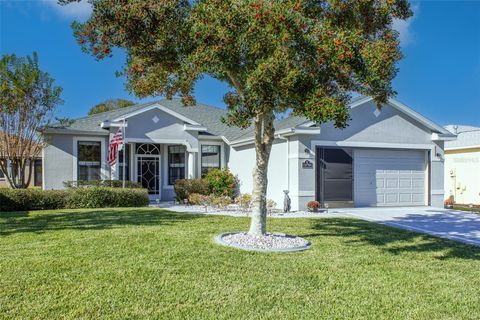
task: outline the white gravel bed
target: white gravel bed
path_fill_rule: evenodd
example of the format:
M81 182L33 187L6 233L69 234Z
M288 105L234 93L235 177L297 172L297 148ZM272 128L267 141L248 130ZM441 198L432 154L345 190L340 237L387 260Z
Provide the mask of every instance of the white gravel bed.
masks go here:
M236 205L231 205L226 208L222 209L208 206L206 209L205 206L198 205L194 205L174 204L170 203L151 204L152 207L158 207L170 210L170 211L188 213L198 214L213 215L223 215L230 216L247 217L251 215L251 212L242 210ZM283 211L279 210L275 210L268 213L269 217L285 218L294 217L320 217L339 216L339 213L331 212L320 212L300 211L296 211L284 213Z
M221 235L217 238L222 244L248 250L267 251L299 251L308 249L311 245L309 241L303 238L296 236L292 236L280 233L268 233L262 236L255 236L251 235L246 232L239 232L235 233L226 233Z

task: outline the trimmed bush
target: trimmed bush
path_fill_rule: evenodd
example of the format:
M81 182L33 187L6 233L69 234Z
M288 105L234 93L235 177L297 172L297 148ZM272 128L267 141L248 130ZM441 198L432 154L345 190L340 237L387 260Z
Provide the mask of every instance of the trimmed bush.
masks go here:
M266 203L266 208L268 213L272 213L275 208L276 210L277 203L274 201L270 199L268 199Z
M250 210L252 205L252 195L248 193L244 193L246 194L242 194L235 199L235 201L244 213Z
M232 203L232 201L230 197L226 196L211 196L210 195L209 200L210 205L221 209L225 209L226 207Z
M48 210L68 208L91 208L114 207L136 207L147 206L149 203L148 192L144 189L127 189L99 187L92 187L88 188L72 188L64 190L42 190L38 188L24 189L16 189L0 188L0 211L17 211L40 210Z
M238 178L231 173L228 168L226 169L213 169L209 171L205 177L206 182L207 181L210 192L216 196L226 196L231 198L235 198L238 194L239 183L238 182Z
M76 181L67 181L63 182L64 186L67 188L90 187L96 186L97 187L123 188L123 180L93 180L89 181L81 180ZM129 181L125 181L125 188L143 188L141 183Z
M175 181L174 188L176 195L176 200L182 203L185 199L189 199L190 194L196 193L202 195L209 195L209 187L207 181L203 179L179 179Z
M21 211L32 210L55 209L64 208L66 199L67 192L64 190L50 190L44 191L39 188L21 189L0 188L0 211Z
M188 203L191 205L203 205L207 203L208 203L209 199L208 199L209 197L205 195L202 195L197 193L193 193L189 195L188 199Z
M71 208L91 208L114 207L138 207L147 206L149 203L148 191L144 189L129 189L98 187L92 187L90 188L77 188L69 189L66 207Z

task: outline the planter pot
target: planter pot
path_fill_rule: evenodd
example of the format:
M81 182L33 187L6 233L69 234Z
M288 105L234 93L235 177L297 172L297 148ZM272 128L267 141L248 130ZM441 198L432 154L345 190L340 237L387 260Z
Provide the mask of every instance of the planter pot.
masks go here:
M308 208L306 209L310 212L319 212L319 208Z

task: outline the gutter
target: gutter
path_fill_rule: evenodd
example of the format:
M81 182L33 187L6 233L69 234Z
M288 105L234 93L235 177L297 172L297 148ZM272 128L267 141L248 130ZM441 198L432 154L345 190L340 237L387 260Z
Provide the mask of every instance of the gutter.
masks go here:
M285 137L294 135L299 134L313 135L320 134L320 127L316 127L314 128L310 127L306 127L298 126L300 127L289 128L281 130L275 133L278 137L282 136ZM246 145L251 144L254 142L254 137L251 137L240 140L230 142L232 147L237 147Z

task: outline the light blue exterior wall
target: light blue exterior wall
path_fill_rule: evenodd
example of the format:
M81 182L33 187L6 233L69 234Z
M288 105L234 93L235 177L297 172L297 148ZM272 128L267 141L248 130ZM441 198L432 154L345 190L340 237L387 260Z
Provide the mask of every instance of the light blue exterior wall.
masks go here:
M400 148L407 149L412 148L424 150L431 153L431 171L430 178L431 206L443 206L443 141L435 142L431 140L432 135L430 130L415 120L405 115L389 105L385 105L378 114L375 103L369 102L350 110L351 120L348 127L344 129L336 129L332 123L322 124L318 135L298 135L291 137L292 146L295 150L291 152L290 166L297 169L292 174L298 176L298 183L291 185L291 193L293 197L297 197L294 202L299 204L299 209L304 209L308 201L315 199L315 146L332 146L328 143L346 142L356 146L348 148L358 148L363 144L364 149L377 143L377 147L392 149ZM301 164L306 160L313 162L313 169L303 169Z
M137 141L140 139L145 141L143 142L160 143L167 143L170 141L175 141L182 142L187 141L194 149L198 148L198 133L195 131L184 131L184 122L169 114L157 109L153 109L127 119L128 125L126 132L127 140Z
M43 162L43 171L44 173L43 186L45 190L56 189L64 189L63 182L66 181L73 180L73 135L63 135L59 134L57 135L49 135L45 137L48 142L47 145L44 149L43 154L44 161Z

